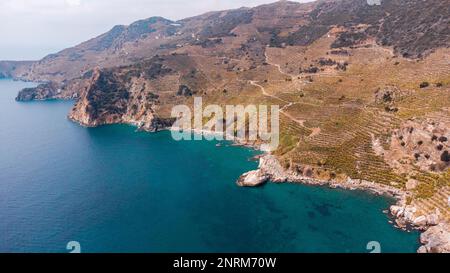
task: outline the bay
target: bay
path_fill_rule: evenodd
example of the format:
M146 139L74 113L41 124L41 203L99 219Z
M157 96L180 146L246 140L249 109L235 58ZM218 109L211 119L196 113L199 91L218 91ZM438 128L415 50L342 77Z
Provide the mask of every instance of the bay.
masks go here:
M250 159L259 152L246 148L233 146L225 142L193 141L173 141L169 132L150 133L139 132L133 127L125 125L102 126L97 128L84 128L65 118L72 107L73 101L17 102L13 99L19 90L35 84L3 79L0 83L0 252L68 252L66 246L69 241L80 242L82 252L347 252L370 252L366 248L368 241L379 241L382 252L415 252L419 245L417 232L408 233L394 228L382 211L387 209L393 200L356 191L337 190L293 184L270 184L256 188L240 188L234 183L241 173L257 168L257 162Z

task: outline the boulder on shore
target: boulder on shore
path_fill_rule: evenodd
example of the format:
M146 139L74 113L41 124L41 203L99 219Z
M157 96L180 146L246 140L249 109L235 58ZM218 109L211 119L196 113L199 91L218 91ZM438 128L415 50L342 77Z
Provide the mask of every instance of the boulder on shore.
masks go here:
M237 183L239 186L246 187L253 187L262 185L266 183L269 179L269 177L260 170L258 169L259 170L254 170L243 174L238 180Z

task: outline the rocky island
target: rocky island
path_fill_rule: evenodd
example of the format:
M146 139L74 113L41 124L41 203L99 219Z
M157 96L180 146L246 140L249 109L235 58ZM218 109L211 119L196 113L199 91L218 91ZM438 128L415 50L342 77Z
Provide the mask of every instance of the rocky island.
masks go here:
M397 204L389 209L397 227L422 229L420 252L450 252L450 167L450 4L441 0L383 0L381 5L368 5L366 0L321 0L303 4L286 1L250 8L213 12L177 21L154 17L136 22L128 26L116 26L103 35L35 62L0 62L0 74L24 80L45 82L34 89L23 89L16 98L20 101L50 99L75 99L75 104L69 115L71 119L85 126L121 123L133 124L144 130L155 131L170 127L174 120L170 115L171 106L181 104L192 105L194 96L202 96L205 103L225 104L280 104L281 132L279 149L260 158L260 169L244 174L237 182L242 186L257 186L267 182L294 182L348 189L359 189L396 198ZM248 140L247 145L259 144Z

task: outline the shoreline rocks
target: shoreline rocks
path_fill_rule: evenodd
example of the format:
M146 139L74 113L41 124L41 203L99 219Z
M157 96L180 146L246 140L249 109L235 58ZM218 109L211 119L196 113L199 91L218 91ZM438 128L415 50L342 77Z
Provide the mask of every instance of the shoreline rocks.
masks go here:
M266 183L269 179L269 177L259 170L255 170L243 174L238 180L237 183L239 186L246 187L253 187L260 186Z
M244 173L236 183L241 186L259 186L269 181L276 183L300 183L308 185L325 186L350 190L360 190L369 192L373 194L390 196L396 199L397 203L391 206L389 210L390 214L395 218L393 222L395 226L404 230L414 229L423 231L420 240L423 245L418 249L417 253L450 253L450 226L445 222L440 221L440 213L437 208L434 214L416 216L417 208L411 205L406 205L407 193L400 189L367 181L348 178L347 180L342 182L332 181L322 181L300 175L292 171L283 168L275 156L267 154L260 157L259 169Z

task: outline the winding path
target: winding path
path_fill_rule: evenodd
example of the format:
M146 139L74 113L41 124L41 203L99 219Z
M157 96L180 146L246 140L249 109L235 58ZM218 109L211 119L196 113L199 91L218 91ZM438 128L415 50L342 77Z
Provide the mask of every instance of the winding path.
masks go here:
M261 90L263 95L266 96L288 103L279 110L283 115L284 115L301 126L307 129L310 129L306 127L304 125L305 120L299 120L294 117L288 113L287 113L283 110L285 109L295 104L296 103L290 102L289 102L274 95L267 93L264 87L254 81L249 81L250 84L254 86L259 87Z
M305 121L306 120L301 120L297 119L293 116L285 111L285 109L286 109L293 105L299 103L295 103L287 101L275 95L271 94L268 93L263 86L257 83L257 81L249 81L250 84L257 87L261 89L263 95L283 102L287 104L281 108L279 109L280 113L281 113L292 121L298 124L302 127L304 128L312 131L309 137L312 137L316 135L320 134L321 130L320 128L310 128L304 125ZM264 53L267 64L277 67L278 70L281 74L286 75L294 79L299 76L287 73L282 70L281 65L274 63L270 62L269 58L267 55L267 51ZM304 83L310 83L305 81L304 81ZM312 105L315 106L317 105Z

